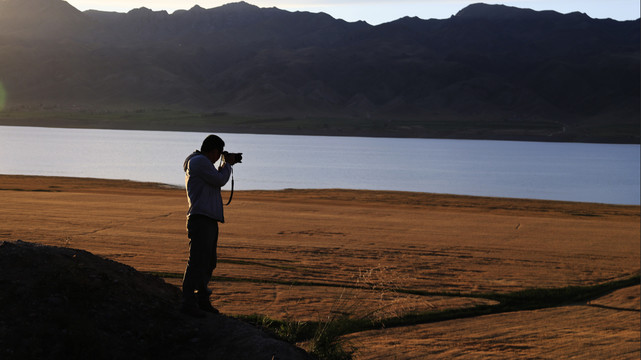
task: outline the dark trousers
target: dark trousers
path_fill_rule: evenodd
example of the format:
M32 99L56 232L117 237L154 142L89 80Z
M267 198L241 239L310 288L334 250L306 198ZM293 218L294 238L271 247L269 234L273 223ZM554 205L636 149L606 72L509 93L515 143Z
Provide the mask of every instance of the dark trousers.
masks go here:
M197 300L193 293L198 291L198 297L200 301L208 301L210 293L208 289L208 284L211 278L213 271L216 267L217 261L218 221L201 215L190 215L187 221L187 228L190 250L189 258L183 279L183 301L190 302Z

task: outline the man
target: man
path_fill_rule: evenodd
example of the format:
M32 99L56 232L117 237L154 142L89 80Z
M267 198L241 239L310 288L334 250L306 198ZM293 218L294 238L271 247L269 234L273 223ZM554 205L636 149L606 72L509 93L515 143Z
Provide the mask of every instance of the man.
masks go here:
M188 200L187 227L190 249L189 260L183 277L183 300L182 309L185 313L199 317L205 316L205 312L217 314L218 310L211 305L209 298L211 292L208 288L209 281L216 266L217 258L218 222L224 222L223 207L220 189L229 181L235 159L227 159L218 169L213 165L222 156L225 143L221 138L215 135L210 135L203 141L200 151L196 151L187 157L184 163L186 189Z

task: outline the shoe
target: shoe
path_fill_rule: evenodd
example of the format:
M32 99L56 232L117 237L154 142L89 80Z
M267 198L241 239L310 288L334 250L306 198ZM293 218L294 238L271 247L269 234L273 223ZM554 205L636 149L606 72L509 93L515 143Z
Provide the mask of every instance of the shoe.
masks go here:
M199 302L199 304L198 306L201 311L210 313L215 314L220 314L219 310L218 310L214 307L208 301L206 302Z
M212 306L209 299L212 292L208 291L203 291L198 293L197 292L196 298L199 309L205 312L213 314L218 314L220 313L217 309Z
M190 304L183 304L181 308L181 312L182 312L193 317L200 318L204 318L206 315L206 313L198 307L194 305Z

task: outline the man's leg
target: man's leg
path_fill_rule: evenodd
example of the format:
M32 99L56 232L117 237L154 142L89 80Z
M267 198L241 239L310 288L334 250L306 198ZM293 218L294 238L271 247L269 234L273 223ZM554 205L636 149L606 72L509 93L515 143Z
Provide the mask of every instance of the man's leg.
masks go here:
M190 254L183 280L183 308L187 310L192 309L197 309L198 305L203 304L206 298L207 305L211 306L209 303L209 292L207 286L212 274L213 270L216 266L216 253L218 230L218 223L214 220L204 216L194 215L188 219L187 226L188 236L190 240ZM198 298L194 295L197 290Z
M203 276L203 284L201 288L197 288L198 293L197 294L198 305L202 310L213 313L218 313L218 310L212 306L209 299L211 292L207 286L210 281L217 264L217 245L219 229L218 226L218 222L212 220L208 223L207 230L207 236L210 246L206 250L207 255L206 262L207 266Z
M217 246L219 231L218 222L214 220L209 220L207 226L206 230L207 232L206 236L208 240L208 245L205 251L205 255L204 259L206 262L206 269L204 269L203 279L204 281L202 289L197 289L198 291L202 290L209 293L208 286L214 271L217 265Z

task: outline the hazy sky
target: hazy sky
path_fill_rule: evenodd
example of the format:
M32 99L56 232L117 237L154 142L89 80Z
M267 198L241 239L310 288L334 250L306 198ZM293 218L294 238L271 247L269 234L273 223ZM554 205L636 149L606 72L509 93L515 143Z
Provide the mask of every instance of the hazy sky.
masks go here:
M296 11L324 12L334 17L350 21L364 20L373 25L391 21L406 16L416 16L423 19L435 18L440 19L448 18L469 4L480 2L513 6L538 10L553 10L563 13L577 11L585 13L594 18L611 18L619 20L632 20L640 17L640 5L639 0L515 0L499 2L491 1L433 0L422 1L401 0L246 0L246 2L262 7L276 7L284 10ZM90 9L125 12L135 8L146 7L156 11L163 10L170 12L180 9L189 9L197 4L204 8L211 8L235 1L225 0L66 0L72 5L82 11Z

